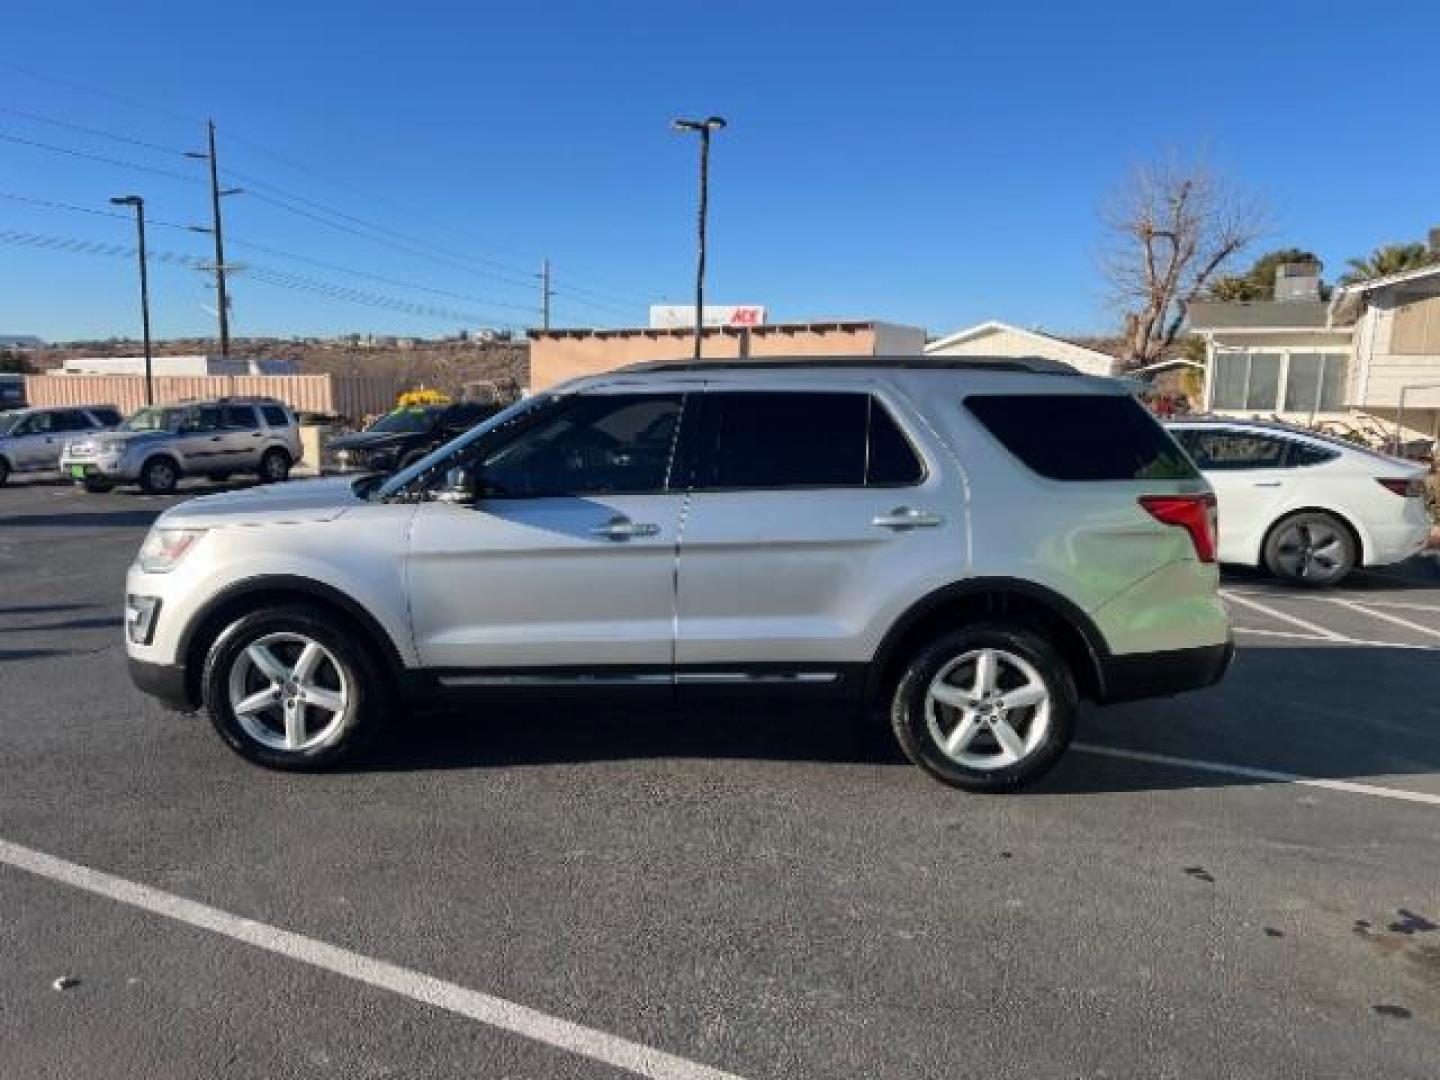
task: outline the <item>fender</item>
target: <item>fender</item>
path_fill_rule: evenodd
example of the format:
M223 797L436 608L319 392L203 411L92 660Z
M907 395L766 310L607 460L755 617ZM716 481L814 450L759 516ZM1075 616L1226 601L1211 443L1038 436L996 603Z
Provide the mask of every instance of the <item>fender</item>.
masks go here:
M1110 655L1109 647L1094 621L1074 602L1049 588L1031 581L1006 577L978 577L955 582L937 589L918 600L899 616L882 639L870 666L870 685L867 690L872 693L878 689L878 681L888 669L900 644L921 621L943 606L968 598L1002 593L1021 596L1048 610L1074 628L1082 640L1098 685L1103 695L1105 667Z
M176 656L181 659L189 657L196 632L207 623L213 614L227 604L247 596L270 592L284 592L301 594L326 602L343 611L365 630L382 652L392 674L399 675L404 671L401 651L382 625L359 603L335 587L306 577L278 574L266 574L240 580L225 587L208 600L190 619L180 636Z

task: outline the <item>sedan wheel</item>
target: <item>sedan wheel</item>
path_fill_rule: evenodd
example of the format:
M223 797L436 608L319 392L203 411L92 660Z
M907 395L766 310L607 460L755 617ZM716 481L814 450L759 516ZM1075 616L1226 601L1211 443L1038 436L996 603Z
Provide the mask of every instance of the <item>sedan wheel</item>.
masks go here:
M1265 561L1268 569L1277 577L1296 584L1315 586L1333 585L1349 574L1357 560L1354 542L1345 526L1328 514L1308 513L1298 515L1281 522L1268 538L1265 549Z

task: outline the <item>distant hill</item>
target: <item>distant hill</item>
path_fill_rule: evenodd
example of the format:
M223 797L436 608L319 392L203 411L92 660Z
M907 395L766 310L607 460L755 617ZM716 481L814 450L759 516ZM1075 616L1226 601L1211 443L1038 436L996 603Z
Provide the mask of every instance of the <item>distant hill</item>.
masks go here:
M45 342L41 339L32 335L20 335L0 334L0 349L21 348L41 348L45 346Z

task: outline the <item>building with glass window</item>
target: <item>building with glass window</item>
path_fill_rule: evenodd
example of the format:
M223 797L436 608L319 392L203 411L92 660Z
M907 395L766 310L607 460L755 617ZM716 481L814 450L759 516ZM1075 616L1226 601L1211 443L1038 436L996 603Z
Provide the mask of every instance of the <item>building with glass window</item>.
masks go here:
M1440 265L1336 288L1323 300L1318 264L1309 266L1308 274L1297 274L1298 267L1280 267L1285 286L1277 285L1277 300L1256 302L1194 302L1189 309L1189 329L1206 340L1206 410L1221 414L1280 418L1302 423L1345 418L1357 412L1369 413L1391 424L1400 421L1416 435L1440 436Z

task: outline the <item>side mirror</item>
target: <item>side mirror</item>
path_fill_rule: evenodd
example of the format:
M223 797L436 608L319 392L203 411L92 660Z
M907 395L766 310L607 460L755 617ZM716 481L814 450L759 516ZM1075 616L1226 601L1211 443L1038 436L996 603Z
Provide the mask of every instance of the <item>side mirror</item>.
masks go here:
M475 489L474 478L470 470L462 466L456 466L446 471L442 483L434 492L434 500L460 505L469 505L475 501Z

